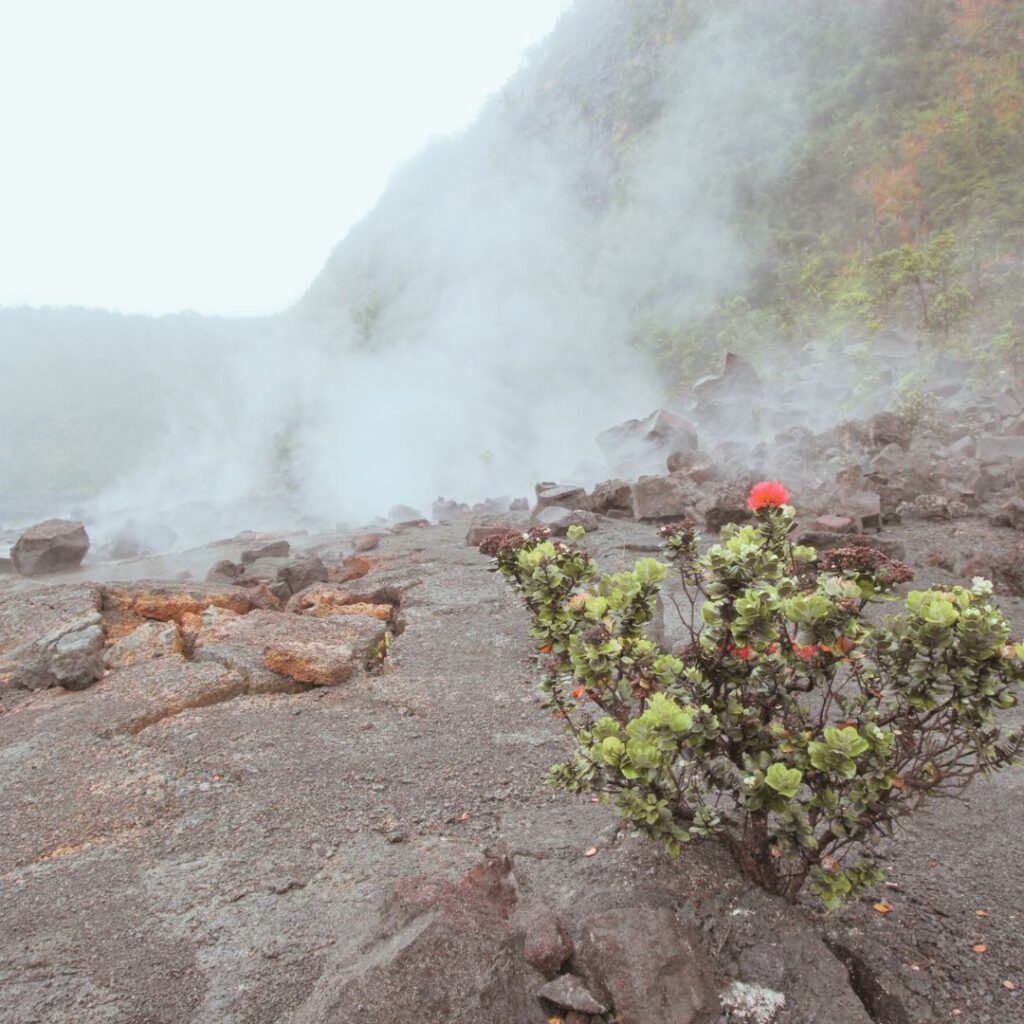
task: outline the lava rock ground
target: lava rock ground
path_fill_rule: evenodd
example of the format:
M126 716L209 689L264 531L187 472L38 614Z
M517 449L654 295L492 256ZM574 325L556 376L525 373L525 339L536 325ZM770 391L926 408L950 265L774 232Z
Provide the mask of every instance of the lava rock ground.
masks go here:
M387 534L367 583L400 589L406 629L393 643L383 672L304 692L252 692L230 667L175 657L118 668L87 690L0 691L0 1017L2 1024L244 1024L402 1021L443 1024L449 1011L429 1003L390 1018L364 1015L328 996L360 970L387 917L384 907L397 882L421 875L460 878L491 848L507 850L521 896L557 911L570 937L586 917L618 907L668 905L697 936L722 985L736 980L785 993L779 1024L958 1021L999 1024L1024 1021L1024 906L1019 848L1024 822L1024 771L1010 770L915 818L886 853L894 885L826 919L809 900L794 908L749 887L715 845L693 846L673 863L647 842L620 833L612 811L543 786L544 771L568 751L558 724L539 710L524 612L481 555L464 544L466 523ZM0 651L25 640L95 602L83 579L115 578L124 567L96 566L56 584L9 580L0 584ZM604 568L622 567L657 544L652 528L604 519L586 541ZM928 553L956 545L955 524L916 524L885 532L905 545L921 584L943 579ZM159 562L168 579L183 569L202 575L217 559L239 555L222 546ZM1019 598L999 595L1018 633L1024 632L1024 609ZM531 998L522 1024L541 1024L549 1014ZM881 897L893 908L882 916L871 907ZM322 551L345 538L316 538ZM995 544L1011 532L987 527ZM138 575L155 575L151 561L136 568Z

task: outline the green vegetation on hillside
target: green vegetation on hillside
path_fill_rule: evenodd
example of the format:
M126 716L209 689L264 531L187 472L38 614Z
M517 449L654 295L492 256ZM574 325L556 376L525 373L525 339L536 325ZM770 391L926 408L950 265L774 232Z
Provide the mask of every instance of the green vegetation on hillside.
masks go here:
M655 324L647 339L682 378L706 366L708 344L744 350L771 342L875 336L893 330L913 333L925 353L944 351L964 355L987 372L999 367L1019 376L1024 357L1024 1L1010 0L895 0L883 3L813 5L801 32L807 60L806 86L801 97L808 125L786 172L764 191L739 198L738 219L759 255L751 282L742 294L730 295L698 322Z

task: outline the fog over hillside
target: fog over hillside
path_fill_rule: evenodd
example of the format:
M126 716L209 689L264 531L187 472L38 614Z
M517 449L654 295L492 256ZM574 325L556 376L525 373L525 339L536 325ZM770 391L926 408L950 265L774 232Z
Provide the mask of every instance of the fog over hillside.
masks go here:
M637 341L651 324L692 320L750 280L757 240L738 218L739 203L749 204L787 168L808 118L797 99L807 75L807 34L817 30L822 4L696 3L579 0L505 90L489 102L476 124L457 137L437 141L397 172L377 207L342 241L297 307L266 320L124 317L77 310L0 310L0 373L6 383L0 488L13 506L37 496L56 514L60 502L83 501L101 533L130 514L167 519L188 540L288 523L362 521L400 502L425 508L439 495L472 501L493 493L526 494L536 480L607 476L593 435L619 419L646 414L664 400L669 384Z

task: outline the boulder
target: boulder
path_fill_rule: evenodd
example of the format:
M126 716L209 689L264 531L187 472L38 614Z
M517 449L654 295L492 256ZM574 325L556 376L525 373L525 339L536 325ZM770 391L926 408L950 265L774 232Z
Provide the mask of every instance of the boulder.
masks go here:
M698 484L714 481L719 479L721 475L719 470L706 455L698 452L674 452L667 457L666 466L670 474L680 474L688 477Z
M35 690L58 686L73 690L86 688L101 678L104 672L102 652L105 636L100 613L94 611L73 621L60 626L38 639L6 651L0 657L0 687Z
M516 924L523 934L524 956L527 962L547 978L553 978L573 953L573 945L567 937L557 914L546 905L535 903L524 908L516 914Z
M1015 529L1024 529L1024 499L1017 497L1013 497L1003 504L990 518L993 525L1009 527Z
M103 658L105 666L109 669L129 667L138 663L165 658L183 657L182 635L178 624L173 621L167 622L147 621L126 635L117 640L105 650Z
M563 485L545 483L536 485L536 504L535 513L549 507L557 507L565 509L579 508L586 500L586 492L584 488L574 485Z
M133 584L111 584L102 589L103 611L132 619L148 619L165 622L173 620L181 624L183 617L189 614L200 614L211 606L223 608L243 616L257 607L273 607L273 599L263 590L253 588L154 581L141 581Z
M469 506L463 503L459 503L452 500L439 497L433 504L431 510L431 517L436 522L446 522L461 518L469 514L470 510Z
M291 594L297 593L318 582L325 582L329 579L327 568L318 556L311 554L292 560L278 570L277 579L286 586Z
M632 480L642 474L662 471L670 454L696 451L698 444L696 428L687 419L664 409L658 409L642 420L628 420L599 434L596 439L613 472Z
M696 501L695 496L685 481L677 477L643 476L631 487L633 512L634 518L638 520L667 520L685 517L693 512Z
M534 525L545 527L555 536L565 536L571 526L579 526L591 533L599 528L600 518L594 513L580 509L571 510L553 506L542 509L534 514L532 521Z
M362 599L363 595L354 595L338 586L327 583L317 583L293 596L288 602L286 610L293 613L313 616L319 618L341 615L364 615L388 623L392 618L395 605L393 601L374 600L378 595L365 595L370 600Z
M881 496L876 492L864 490L846 494L839 503L839 512L842 517L852 519L859 533L867 529L877 530L881 529Z
M356 615L319 618L259 610L243 615L236 615L222 609L212 608L203 613L200 627L194 641L193 656L196 661L213 661L238 670L255 683L274 686L273 674L287 677L299 683L330 687L344 682L366 666L384 638L388 624L370 616Z
M291 546L287 540L282 539L275 541L269 542L258 547L243 550L241 554L241 563L249 564L263 558L288 558L291 552Z
M628 906L590 917L583 922L580 930L579 959L595 991L614 1007L616 1024L715 1024L719 1018L719 1000L711 969L698 944L669 908Z
M618 514L624 516L632 516L632 492L631 485L621 480L611 479L597 484L586 501L587 508L591 511L602 515L611 516Z
M700 378L693 386L693 393L698 401L698 406L708 411L720 411L725 407L741 402L745 403L762 393L763 385L759 375L748 360L732 352L726 352L723 357L721 369L718 373Z
M238 582L245 572L244 566L227 559L222 559L215 563L206 575L205 582L212 584L224 584L233 585Z
M28 529L18 540L11 550L12 563L17 572L25 576L31 576L75 570L79 567L89 548L89 538L83 523L76 521L57 519L50 519Z
M870 441L872 446L880 449L893 444L904 450L909 447L914 428L911 423L903 417L893 412L880 412L871 418L869 423Z
M746 494L749 489L744 488L742 493L727 488L716 491L711 498L705 500L698 505L699 510L703 513L706 527L710 533L717 535L725 524L743 523L752 518L752 513L746 504Z
M558 1008L589 1015L606 1013L607 1007L599 1002L589 990L583 980L572 974L564 974L547 983L537 991L538 997Z
M386 899L383 918L372 936L356 950L344 949L320 976L304 1003L289 1017L291 1024L323 1024L358 1020L362 1024L468 1024L537 1021L540 1012L530 993L536 977L522 958L516 935L507 922L511 903L515 900L514 882L498 876L487 861L457 884L435 876L412 877L396 884Z

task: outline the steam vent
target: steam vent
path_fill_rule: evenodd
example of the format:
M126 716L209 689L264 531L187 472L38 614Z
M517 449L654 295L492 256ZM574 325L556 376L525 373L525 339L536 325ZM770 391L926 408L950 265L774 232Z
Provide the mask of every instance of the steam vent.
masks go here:
M516 4L185 3L176 5L20 4L5 12L0 87L8 97L0 225L0 1024L1024 1024L1024 924L1019 843L1024 815L1024 0L529 0Z

